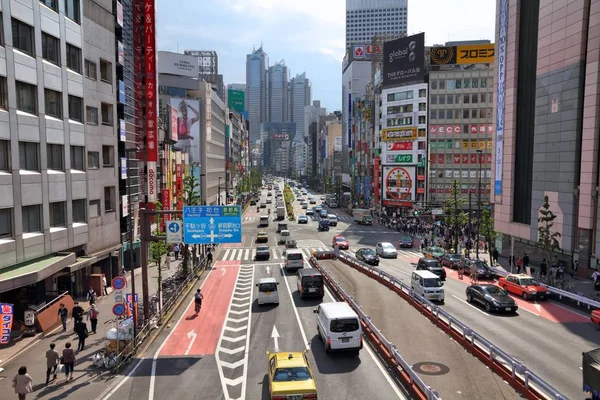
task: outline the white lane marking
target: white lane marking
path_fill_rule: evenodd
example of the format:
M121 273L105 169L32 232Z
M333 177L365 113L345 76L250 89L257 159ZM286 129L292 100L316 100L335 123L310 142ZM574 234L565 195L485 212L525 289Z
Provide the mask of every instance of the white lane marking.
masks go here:
M374 352L371 348L371 346L368 341L363 341L363 346L367 351L370 356L388 383L399 399L407 400L403 393L399 390L396 383L392 379L389 374L381 363L380 359L375 356ZM324 286L325 291L329 297L330 301L334 302L336 301L331 293L328 288Z
M227 249L225 252L224 257L223 255L223 260L228 260L231 253L231 249Z
M111 389L106 394L104 393L99 396L96 400L101 400L99 399L105 400L109 399L112 395L118 391L121 387L129 378L133 376L139 367L147 358L143 357L145 358L141 358L127 376L123 377L118 384Z
M465 304L476 310L484 315L489 317L490 315L487 313L479 309L479 308L472 304L462 299L455 295L452 295L452 297L456 298L456 299Z
M540 317L540 315L535 313L535 312L532 311L527 309L524 307L519 307L518 310L519 311L523 310L528 312L537 317Z
M289 283L285 274L285 270L284 269L283 264L279 264L281 272L287 288L293 308L296 319L300 330L303 341L305 345L306 350L310 350L310 345L307 339L307 337L302 325L298 311L294 303L293 295L292 294Z
M188 355L197 337L197 335L194 330L193 328L187 335L188 339L190 339L190 341L188 345L184 354L184 355Z

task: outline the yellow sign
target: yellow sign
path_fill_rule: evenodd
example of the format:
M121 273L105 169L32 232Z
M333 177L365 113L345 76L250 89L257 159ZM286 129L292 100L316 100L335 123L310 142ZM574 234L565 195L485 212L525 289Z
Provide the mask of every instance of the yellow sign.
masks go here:
M382 140L385 141L414 140L418 139L417 138L417 127L399 127L397 128L388 128L382 130Z
M490 63L494 63L495 46L492 42L491 44L471 45L461 46L457 46L456 57L456 64L467 64Z

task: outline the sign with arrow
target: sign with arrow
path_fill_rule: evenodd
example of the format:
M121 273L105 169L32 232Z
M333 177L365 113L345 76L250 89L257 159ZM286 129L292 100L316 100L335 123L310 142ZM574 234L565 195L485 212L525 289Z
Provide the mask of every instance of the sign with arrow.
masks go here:
M237 243L242 243L241 233L242 229L241 217L242 213L239 205L233 206L187 206L183 207L183 241L187 244Z

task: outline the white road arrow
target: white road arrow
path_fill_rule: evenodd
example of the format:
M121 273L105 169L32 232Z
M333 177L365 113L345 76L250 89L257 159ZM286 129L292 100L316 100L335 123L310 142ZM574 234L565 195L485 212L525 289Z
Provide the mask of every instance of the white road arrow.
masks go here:
M271 268L268 266L267 265L266 270L267 274L270 275L271 273Z
M191 330L191 331L187 333L187 336L190 341L187 348L185 352L185 355L188 355L191 349L193 344L195 341L197 337L197 334L193 331L195 330Z
M534 301L534 306L536 309L539 315L540 313L541 315L541 305L536 301L535 303Z
M224 276L226 273L226 268L221 268L222 275Z
M273 338L274 344L274 352L279 352L278 340L280 336L275 326L273 326L273 328L271 336Z

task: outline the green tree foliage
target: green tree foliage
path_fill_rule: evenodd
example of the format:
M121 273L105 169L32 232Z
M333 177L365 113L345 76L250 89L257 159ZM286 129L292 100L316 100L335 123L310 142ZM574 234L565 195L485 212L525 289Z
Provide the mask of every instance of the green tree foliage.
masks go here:
M549 200L548 196L544 196L544 201L539 212L538 223L538 247L544 251L547 259L549 262L551 259L551 252L561 249L558 240L561 235L559 232L553 232L552 230L556 216L550 208Z
M153 262L157 265L158 273L157 281L158 285L158 292L159 298L161 298L162 276L162 260L163 256L167 254L169 250L169 246L165 241L159 240L160 241L155 241L150 244L150 257ZM157 215L153 218L155 219L156 229L154 233L156 235L160 235L160 224L162 219L162 215ZM155 210L162 210L162 202L155 202Z
M460 196L458 180L454 180L453 183L450 197L446 200L443 208L444 210L444 221L448 226L452 227L453 233L453 242L452 246L458 253L458 245L461 231L466 225L468 221L468 214L464 212L465 199Z
M193 206L201 204L201 198L200 183L193 174L184 178L183 197L183 204L187 206ZM185 243L182 250L183 254L182 272L185 277L189 274L189 246Z
M487 205L482 204L482 211L481 218L479 222L479 233L484 236L488 245L488 252L490 257L490 261L493 259L492 254L496 239L499 237L499 233L496 232L494 228L494 221L490 211Z

